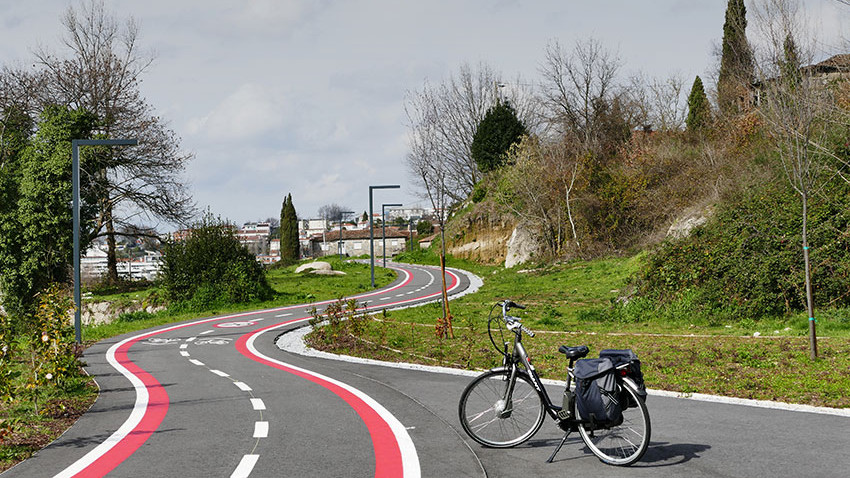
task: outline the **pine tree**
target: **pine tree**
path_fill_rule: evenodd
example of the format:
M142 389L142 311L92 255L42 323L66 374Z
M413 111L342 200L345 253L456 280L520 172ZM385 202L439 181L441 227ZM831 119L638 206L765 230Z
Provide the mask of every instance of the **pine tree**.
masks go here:
M507 152L511 145L518 143L523 135L527 134L526 128L518 118L514 109L507 103L500 102L495 106L489 109L479 124L472 141L470 148L472 158L482 172L487 172L498 168L504 163Z
M754 62L752 52L746 37L746 8L743 0L728 0L723 29L723 35L720 68L717 85L718 99L718 105L722 114L732 116L742 112L740 99L746 97L753 80Z
M709 124L711 115L710 105L704 89L703 83L700 77L696 76L695 80L688 98L688 114L686 121L687 131L694 133L703 132Z
M297 261L300 256L300 246L298 234L298 228L297 215L292 200L291 194L288 194L284 200L281 211L280 228L280 248L281 260L285 263L291 263Z

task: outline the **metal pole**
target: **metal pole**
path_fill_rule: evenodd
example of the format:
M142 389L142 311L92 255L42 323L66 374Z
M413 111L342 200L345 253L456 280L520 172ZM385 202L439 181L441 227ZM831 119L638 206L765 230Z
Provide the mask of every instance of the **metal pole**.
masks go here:
M72 140L72 178L73 200L73 253L74 281L74 302L75 306L74 315L75 341L77 345L81 345L81 283L80 260L80 206L79 202L80 194L80 169L79 165L78 140Z
M108 146L135 145L139 142L135 139L120 139L116 140L72 140L72 188L73 230L74 300L75 307L74 316L75 340L77 345L81 345L81 298L80 243L80 179L79 146L88 145L104 145Z
M374 238L373 209L373 189L396 189L400 188L400 185L380 185L378 186L369 186L369 217L370 239L370 261L371 283L371 287L375 288L374 269Z

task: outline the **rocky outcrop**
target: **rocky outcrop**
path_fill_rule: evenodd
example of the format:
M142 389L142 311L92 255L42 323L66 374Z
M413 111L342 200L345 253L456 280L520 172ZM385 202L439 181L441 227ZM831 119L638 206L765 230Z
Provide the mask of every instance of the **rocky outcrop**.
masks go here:
M690 235L693 229L706 223L710 217L715 213L711 206L704 206L702 207L694 207L684 210L681 215L674 220L667 232L666 237L675 239L687 237Z
M121 314L133 312L144 311L153 314L166 308L163 306L145 305L139 301L133 301L120 303L112 302L86 302L82 303L81 318L82 323L88 325L98 325L110 323L119 317Z
M540 256L542 249L542 245L538 239L538 235L532 232L526 225L521 224L514 228L510 238L507 243L507 249L504 267L508 268L531 261L533 259Z
M330 264L326 262L322 261L314 261L314 262L303 264L297 268L296 267L295 273L309 272L318 271L329 271L333 269Z

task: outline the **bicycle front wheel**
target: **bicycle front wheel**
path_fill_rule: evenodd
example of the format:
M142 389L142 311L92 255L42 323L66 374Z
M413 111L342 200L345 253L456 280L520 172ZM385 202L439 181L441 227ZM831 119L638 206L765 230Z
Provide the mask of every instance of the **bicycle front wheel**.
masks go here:
M531 438L540 428L544 420L544 405L539 395L526 376L517 374L510 399L506 400L507 392L510 385L510 370L485 372L466 387L461 396L459 404L459 418L464 431L477 442L489 447L504 448L515 446Z
M591 429L590 425L580 424L578 430L584 442L597 457L605 463L620 466L628 466L639 460L645 452L650 442L651 428L648 410L643 400L629 382L624 381L619 384L623 387L623 391L629 395L629 401L636 406L623 410L623 420L621 424L612 427Z

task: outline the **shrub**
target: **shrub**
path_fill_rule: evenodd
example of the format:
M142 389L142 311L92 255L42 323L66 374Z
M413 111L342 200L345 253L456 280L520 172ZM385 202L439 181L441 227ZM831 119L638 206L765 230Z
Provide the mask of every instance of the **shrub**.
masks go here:
M728 319L736 316L757 317L782 314L805 309L805 300L801 237L800 199L780 181L768 185L748 189L719 208L717 215L702 227L695 229L690 237L665 242L648 256L647 264L638 277L637 283L640 295L655 298L668 305L680 302L685 298ZM842 182L824 190L824 194L810 204L809 219L809 239L811 248L813 289L816 306L850 306L850 227L850 186Z
M161 276L162 286L168 299L189 304L191 309L197 310L228 303L241 303L271 298L273 292L266 280L264 269L249 250L239 243L233 232L233 226L207 215L200 223L193 227L189 238L182 242L167 243L163 252Z

